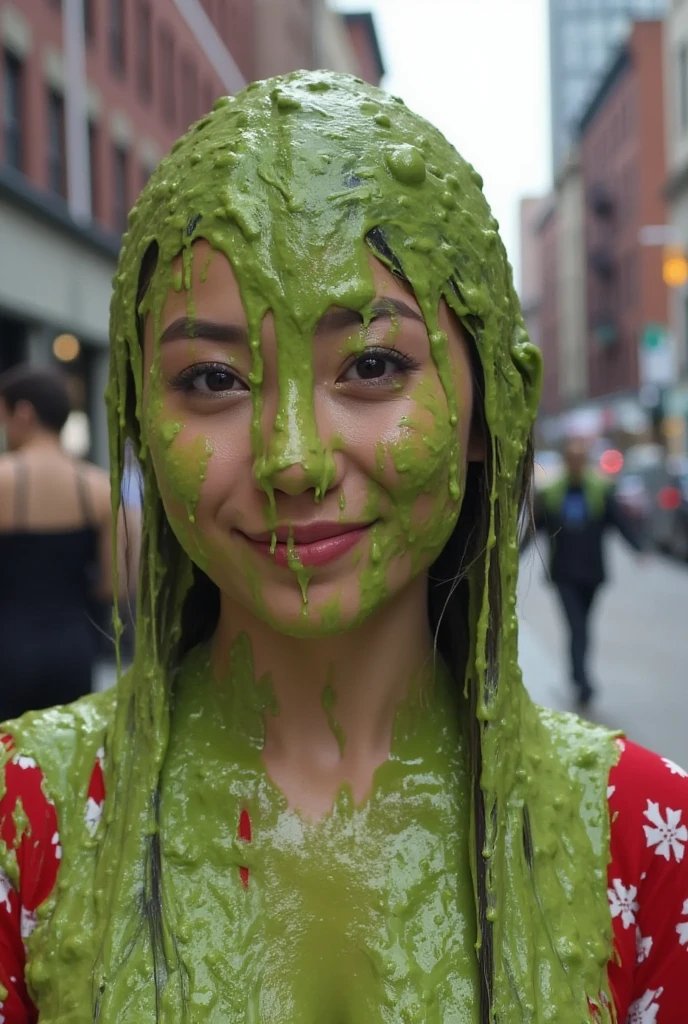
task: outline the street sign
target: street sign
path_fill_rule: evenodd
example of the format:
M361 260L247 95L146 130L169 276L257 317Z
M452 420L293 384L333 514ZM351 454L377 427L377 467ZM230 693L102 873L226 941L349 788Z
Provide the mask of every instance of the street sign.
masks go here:
M654 385L660 387L666 386L673 383L675 375L673 343L667 327L659 323L648 323L643 330L641 338L639 357L640 380L642 385Z

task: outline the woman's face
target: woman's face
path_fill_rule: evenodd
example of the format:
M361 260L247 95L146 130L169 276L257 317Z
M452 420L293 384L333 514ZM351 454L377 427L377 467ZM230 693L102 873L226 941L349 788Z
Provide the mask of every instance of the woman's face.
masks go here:
M145 427L166 512L185 551L206 571L227 598L286 633L315 636L345 629L400 595L429 568L448 540L459 515L467 460L482 458L482 440L471 436L473 398L469 358L461 327L442 302L438 326L446 333L450 372L450 401L435 364L426 327L412 292L371 255L370 264L376 291L372 321L364 329L362 316L334 307L321 320L307 346L311 369L278 339L272 313L263 318L261 338L262 380L257 384L237 278L228 260L201 240L193 246L191 292L171 289L163 305L158 357L151 316L145 327Z

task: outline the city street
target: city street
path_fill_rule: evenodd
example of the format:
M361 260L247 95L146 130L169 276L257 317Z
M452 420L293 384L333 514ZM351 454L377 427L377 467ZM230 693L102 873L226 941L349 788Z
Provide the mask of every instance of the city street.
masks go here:
M599 598L593 614L591 677L599 692L587 713L592 720L621 729L631 739L688 767L688 567L654 555L641 567L627 548L614 539L609 550L610 581ZM537 702L562 710L571 710L572 690L568 682L567 640L555 591L545 583L543 561L546 557L546 547L538 541L538 550L533 545L522 560L519 593L520 624L520 659L526 685Z

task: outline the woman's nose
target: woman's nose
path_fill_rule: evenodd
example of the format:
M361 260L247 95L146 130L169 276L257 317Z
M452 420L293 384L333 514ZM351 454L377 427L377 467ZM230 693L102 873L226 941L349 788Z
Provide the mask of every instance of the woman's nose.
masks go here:
M296 395L296 386L286 400L281 402L263 452L254 462L254 475L259 485L269 492L279 491L294 496L313 490L316 502L335 484L337 473L333 452L323 441L316 420L313 395Z
M322 452L315 452L297 462L273 470L270 475L270 479L273 489L295 497L312 489L316 500L329 490L335 473L333 456L323 450Z

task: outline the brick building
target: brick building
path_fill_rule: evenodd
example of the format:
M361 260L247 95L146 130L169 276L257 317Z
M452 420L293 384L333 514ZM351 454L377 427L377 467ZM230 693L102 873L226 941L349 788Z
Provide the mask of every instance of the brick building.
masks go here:
M369 12L351 12L342 15L359 68L359 74L364 80L378 85L385 73L384 65L372 16Z
M538 314L538 344L542 353L544 366L542 395L539 412L545 417L558 413L560 409L559 358L558 258L558 216L555 196L551 196L542 206L536 228L539 252L540 276L540 290Z
M688 254L688 4L683 0L675 0L670 5L664 33L665 71L665 83L668 178L666 186L672 230L668 240ZM670 289L670 324L675 346L674 352L677 384L666 397L667 412L673 419L679 433L683 435L683 448L688 451L688 287L684 286Z
M641 226L666 224L667 211L664 198L665 164L663 61L663 24L659 21L635 22L627 43L621 49L585 113L580 124L581 160L585 205L585 234L588 323L587 337L588 389L591 398L619 395L636 396L639 386L639 348L644 329L652 324L667 325L668 315L668 295L662 277L662 250L657 247L641 247L638 240Z
M77 406L90 427L90 453L99 463L108 461L102 396L107 375L108 315L112 275L127 214L149 174L176 138L222 94L237 92L251 78L318 64L367 75L368 52L360 51L344 19L318 48L315 35L322 16L337 17L326 9L325 0L0 0L0 239L0 369L21 360L52 361L56 335L67 333L78 339L78 355L67 364ZM367 46L380 55L371 21Z
M520 275L518 289L521 308L526 328L531 342L539 347L540 332L539 317L542 286L541 247L538 229L540 218L548 200L541 197L523 197L519 205Z

